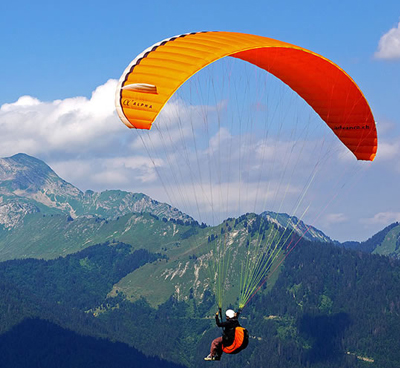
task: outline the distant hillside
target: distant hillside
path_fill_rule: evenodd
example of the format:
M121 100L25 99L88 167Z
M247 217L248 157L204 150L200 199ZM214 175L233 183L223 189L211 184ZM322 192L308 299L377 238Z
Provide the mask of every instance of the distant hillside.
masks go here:
M400 259L400 225L397 221L382 230L367 240L362 242L354 242L356 241L342 243L342 246L352 249L359 250L364 252L378 254L388 256L394 258Z

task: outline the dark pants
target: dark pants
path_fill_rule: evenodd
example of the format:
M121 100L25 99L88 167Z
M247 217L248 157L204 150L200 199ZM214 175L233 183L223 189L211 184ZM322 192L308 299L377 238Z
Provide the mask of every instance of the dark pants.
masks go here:
M212 357L218 356L219 358L222 354L222 344L223 340L222 336L217 338L212 341L211 346L210 353Z

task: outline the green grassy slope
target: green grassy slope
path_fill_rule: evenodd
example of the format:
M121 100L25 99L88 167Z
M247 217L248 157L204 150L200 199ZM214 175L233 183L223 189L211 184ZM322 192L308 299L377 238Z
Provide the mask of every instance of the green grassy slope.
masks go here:
M22 225L9 230L3 228L0 232L0 261L18 258L39 258L50 259L76 252L94 244L114 240L119 240L152 251L160 251L162 247L170 248L181 240L181 235L190 229L189 225L181 225L173 221L163 221L154 216L147 213L132 213L110 220L93 216L80 217L76 219L66 215L46 215L35 213L26 216Z

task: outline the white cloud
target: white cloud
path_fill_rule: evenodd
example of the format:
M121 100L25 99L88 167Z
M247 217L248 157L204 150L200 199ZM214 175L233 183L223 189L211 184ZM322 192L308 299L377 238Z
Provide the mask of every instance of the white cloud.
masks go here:
M142 149L144 144L149 149L155 152L162 151L173 151L176 146L181 144L186 140L193 142L194 136L201 131L206 135L212 133L209 131L205 132L204 129L212 128L213 124L217 121L216 117L225 106L224 102L220 103L215 106L191 105L186 103L180 98L172 98L164 107L155 121L152 126L151 131L144 130L142 131L137 131L138 135L132 144L131 149Z
M162 165L161 160L152 160L148 157L141 156L126 156L111 158L105 158L87 157L83 159L79 159L48 161L48 164L61 176L81 188L101 190L108 189L123 189L129 191L135 191L135 188L157 182L158 179L155 167Z
M395 142L381 141L379 143L377 159L382 160L391 160L395 159L397 163L399 155L400 151L400 142L396 141Z
M388 133L386 136L381 138L379 141L377 155L376 159L374 163L377 167L381 168L385 167L386 169L391 171L397 175L400 171L400 163L399 159L400 153L400 141L397 135L393 134L389 137Z
M32 155L43 155L56 152L75 152L79 150L101 149L104 142L115 139L115 134L123 129L114 113L113 97L116 84L116 80L110 80L93 92L91 98L80 97L70 98L63 100L56 100L52 102L42 102L33 97L27 96L20 97L17 102L2 105L0 109L0 127L4 144L0 145L0 156L4 156L19 152L25 152Z
M8 112L18 110L24 107L35 106L40 105L40 101L37 99L30 96L22 96L14 103L1 105L0 111Z
M295 183L282 187L280 183L275 182L267 183L264 182L261 186L257 183L246 183L233 181L227 182L217 182L211 185L206 180L205 182L187 183L180 183L175 187L167 186L169 198L178 208L204 222L211 224L216 224L221 222L228 217L235 216L239 216L244 213L251 212L261 213L266 210L288 212L300 217L304 208L299 209L294 213L293 203L296 203L301 192L301 188L296 187ZM285 196L284 204L278 200ZM266 186L270 190L264 190Z
M382 212L375 214L372 218L368 218L362 219L359 221L363 224L370 226L372 225L387 226L395 222L400 221L400 212L392 212L388 211L390 212Z
M392 135L394 130L397 128L397 124L395 121L387 119L388 118L381 117L378 123L377 121L376 124L378 132L378 136L379 138L383 135Z
M202 181L215 186L229 186L233 197L239 182L247 187L249 199L253 189L267 183L281 183L281 197L294 191L298 193L304 182L296 180L296 190L289 182L295 168L300 175L309 170L298 160L309 161L316 143L299 141L294 145L292 136L274 138L275 131L270 127L269 137L257 135L257 130L245 134L231 131L233 118L227 128L219 124L226 112L227 100L222 100L214 105L190 105L177 98L166 105L150 132L127 129L116 116L114 105L115 80L109 80L93 92L91 98L77 97L45 102L29 96L23 96L16 103L2 105L0 112L0 126L2 130L4 143L0 147L0 156L9 156L18 152L24 152L43 159L51 165L59 175L84 190L89 189L119 188L129 190L150 190L146 185L156 186L158 170L165 176L165 186L176 185L178 175L181 186ZM272 190L273 185L269 184L265 190ZM153 159L148 159L147 149Z
M379 39L378 50L374 53L375 58L382 59L400 59L400 21L397 26L391 29Z
M60 176L83 190L90 189L99 190L117 188L135 191L136 184L154 182L157 177L154 166L161 165L162 161L156 160L152 162L147 156L143 149L131 152L131 145L136 136L122 124L116 114L114 104L114 97L117 81L111 79L94 90L90 98L82 97L76 97L48 102L44 102L30 96L22 96L16 102L5 104L0 107L0 124L2 143L0 147L0 157L7 157L17 153L22 152L42 159L52 167Z
M347 221L348 221L348 217L345 214L341 213L331 213L325 215L323 221L321 222L323 222L325 226L331 226L343 223Z
M248 113L241 108L227 108L228 101L222 99L213 105L190 105L177 98L167 104L151 131L129 130L117 117L114 106L115 80L109 80L93 92L90 98L80 97L44 102L30 96L24 96L13 103L5 104L0 107L0 128L2 132L2 143L0 147L0 157L6 157L21 152L40 158L50 165L60 176L82 190L91 189L97 191L108 189L119 189L134 192L142 192L157 200L168 202L202 221L210 223L212 216L219 220L246 212L270 210L300 216L311 202L332 196L327 187L335 185L340 188L339 181L352 163L356 164L356 160L340 161L335 157L343 148L337 149L336 137L330 131L319 140L319 128L326 132L325 127L317 121L315 128L305 119L305 128L300 115L293 125L283 126L281 114L276 114L279 123L274 120L245 118L241 122L240 130L237 126L238 111L244 115ZM319 186L308 187L309 180L313 179L314 169L324 160L332 160L333 165L319 175ZM400 151L394 140L382 146L382 156L394 159ZM326 217L327 224L342 224L346 219L345 210L338 209L336 213ZM198 210L203 215L199 219Z

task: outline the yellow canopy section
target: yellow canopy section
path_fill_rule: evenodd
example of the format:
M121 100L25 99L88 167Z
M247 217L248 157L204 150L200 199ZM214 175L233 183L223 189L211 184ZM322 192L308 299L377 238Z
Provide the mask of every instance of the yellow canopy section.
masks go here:
M374 118L368 103L359 88L345 72L329 60L306 49L280 41L260 36L229 32L201 32L182 35L165 40L146 50L132 61L121 77L116 92L116 108L121 119L129 128L150 129L152 124L166 103L180 86L196 72L213 62L227 56L231 56L247 61L260 67L276 76L298 93L320 116L338 137L359 160L374 160L377 149L377 134Z

